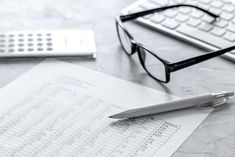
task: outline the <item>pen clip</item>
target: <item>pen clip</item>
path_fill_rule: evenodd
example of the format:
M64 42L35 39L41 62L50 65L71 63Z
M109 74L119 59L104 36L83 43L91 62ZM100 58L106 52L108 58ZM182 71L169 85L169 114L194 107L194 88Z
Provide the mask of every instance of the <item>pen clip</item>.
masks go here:
M226 98L220 98L209 102L205 102L197 105L197 107L216 107L221 105L225 103L231 99L228 97Z

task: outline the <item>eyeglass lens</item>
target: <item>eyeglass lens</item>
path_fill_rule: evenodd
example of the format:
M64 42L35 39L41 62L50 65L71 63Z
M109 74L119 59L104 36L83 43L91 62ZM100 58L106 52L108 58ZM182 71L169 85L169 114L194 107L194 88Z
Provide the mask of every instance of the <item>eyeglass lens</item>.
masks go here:
M119 37L120 42L122 46L122 47L126 53L131 54L132 50L132 45L131 40L130 38L120 25L121 24L117 24L117 29Z
M140 46L139 48L140 54L139 56L142 63L142 65L147 72L153 77L158 80L165 82L166 82L167 78L166 77L166 73L165 66L161 60L160 60L152 54L152 53L145 49ZM122 47L127 54L131 54L132 52L132 45L130 37L127 34L123 29L120 24L117 24L117 29L120 42Z
M145 69L151 76L161 81L165 82L167 80L166 75L166 71L165 66L161 60L160 60L155 56L147 50L141 47L139 49L140 54L140 58Z

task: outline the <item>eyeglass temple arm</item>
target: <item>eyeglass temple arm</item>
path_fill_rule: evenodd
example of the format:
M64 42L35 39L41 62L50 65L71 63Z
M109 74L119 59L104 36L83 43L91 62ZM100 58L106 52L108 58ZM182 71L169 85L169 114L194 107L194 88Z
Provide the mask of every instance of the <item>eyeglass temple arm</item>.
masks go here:
M175 5L165 6L163 7L152 9L144 11L139 12L126 15L121 15L120 18L122 22L123 22L135 19L139 17L147 15L153 13L166 10L168 9L180 7L190 7L195 8L202 11L215 18L219 17L219 16L204 9L193 5L185 4L177 4Z
M193 65L207 60L221 55L226 53L235 49L235 46L232 46L230 47L216 51L214 51L208 54L203 55L188 59L178 62L170 64L170 66L169 70L172 72L188 67Z

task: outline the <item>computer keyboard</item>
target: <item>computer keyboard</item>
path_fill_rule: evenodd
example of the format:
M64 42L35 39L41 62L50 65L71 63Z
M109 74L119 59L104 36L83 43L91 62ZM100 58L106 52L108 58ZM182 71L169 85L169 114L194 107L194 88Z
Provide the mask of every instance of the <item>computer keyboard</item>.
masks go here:
M161 12L156 13L142 17L137 19L137 22L144 24L164 33L185 41L192 44L203 48L207 50L216 50L230 46L235 44L235 1L227 0L139 0L123 10L123 14L133 13L136 12L164 6L176 4L189 4L198 6L207 10L220 16L214 23L213 21L214 19L207 14L197 9L188 7L183 7L171 9ZM227 53L223 56L235 62L235 51Z

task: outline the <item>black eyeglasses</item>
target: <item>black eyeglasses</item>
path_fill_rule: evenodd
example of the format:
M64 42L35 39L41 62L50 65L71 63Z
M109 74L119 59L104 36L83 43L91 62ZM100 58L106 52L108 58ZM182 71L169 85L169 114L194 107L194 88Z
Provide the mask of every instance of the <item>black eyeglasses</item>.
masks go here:
M162 58L161 58L141 44L134 40L134 39L124 26L123 23L137 18L143 16L153 13L162 11L173 8L182 7L192 7L194 8L202 11L213 17L215 21L219 16L212 13L202 8L196 6L184 4L176 4L178 5L164 6L166 7L157 8L149 10L133 13L131 14L118 16L116 19L116 25L118 37L122 47L125 52L130 56L137 52L141 64L145 70L150 76L156 80L164 83L168 83L170 80L170 73L179 70L193 65L207 60L217 56L219 56L225 53L235 49L235 45L224 49L219 49L221 50L211 52L207 54L202 55L174 63L170 63L170 62Z

